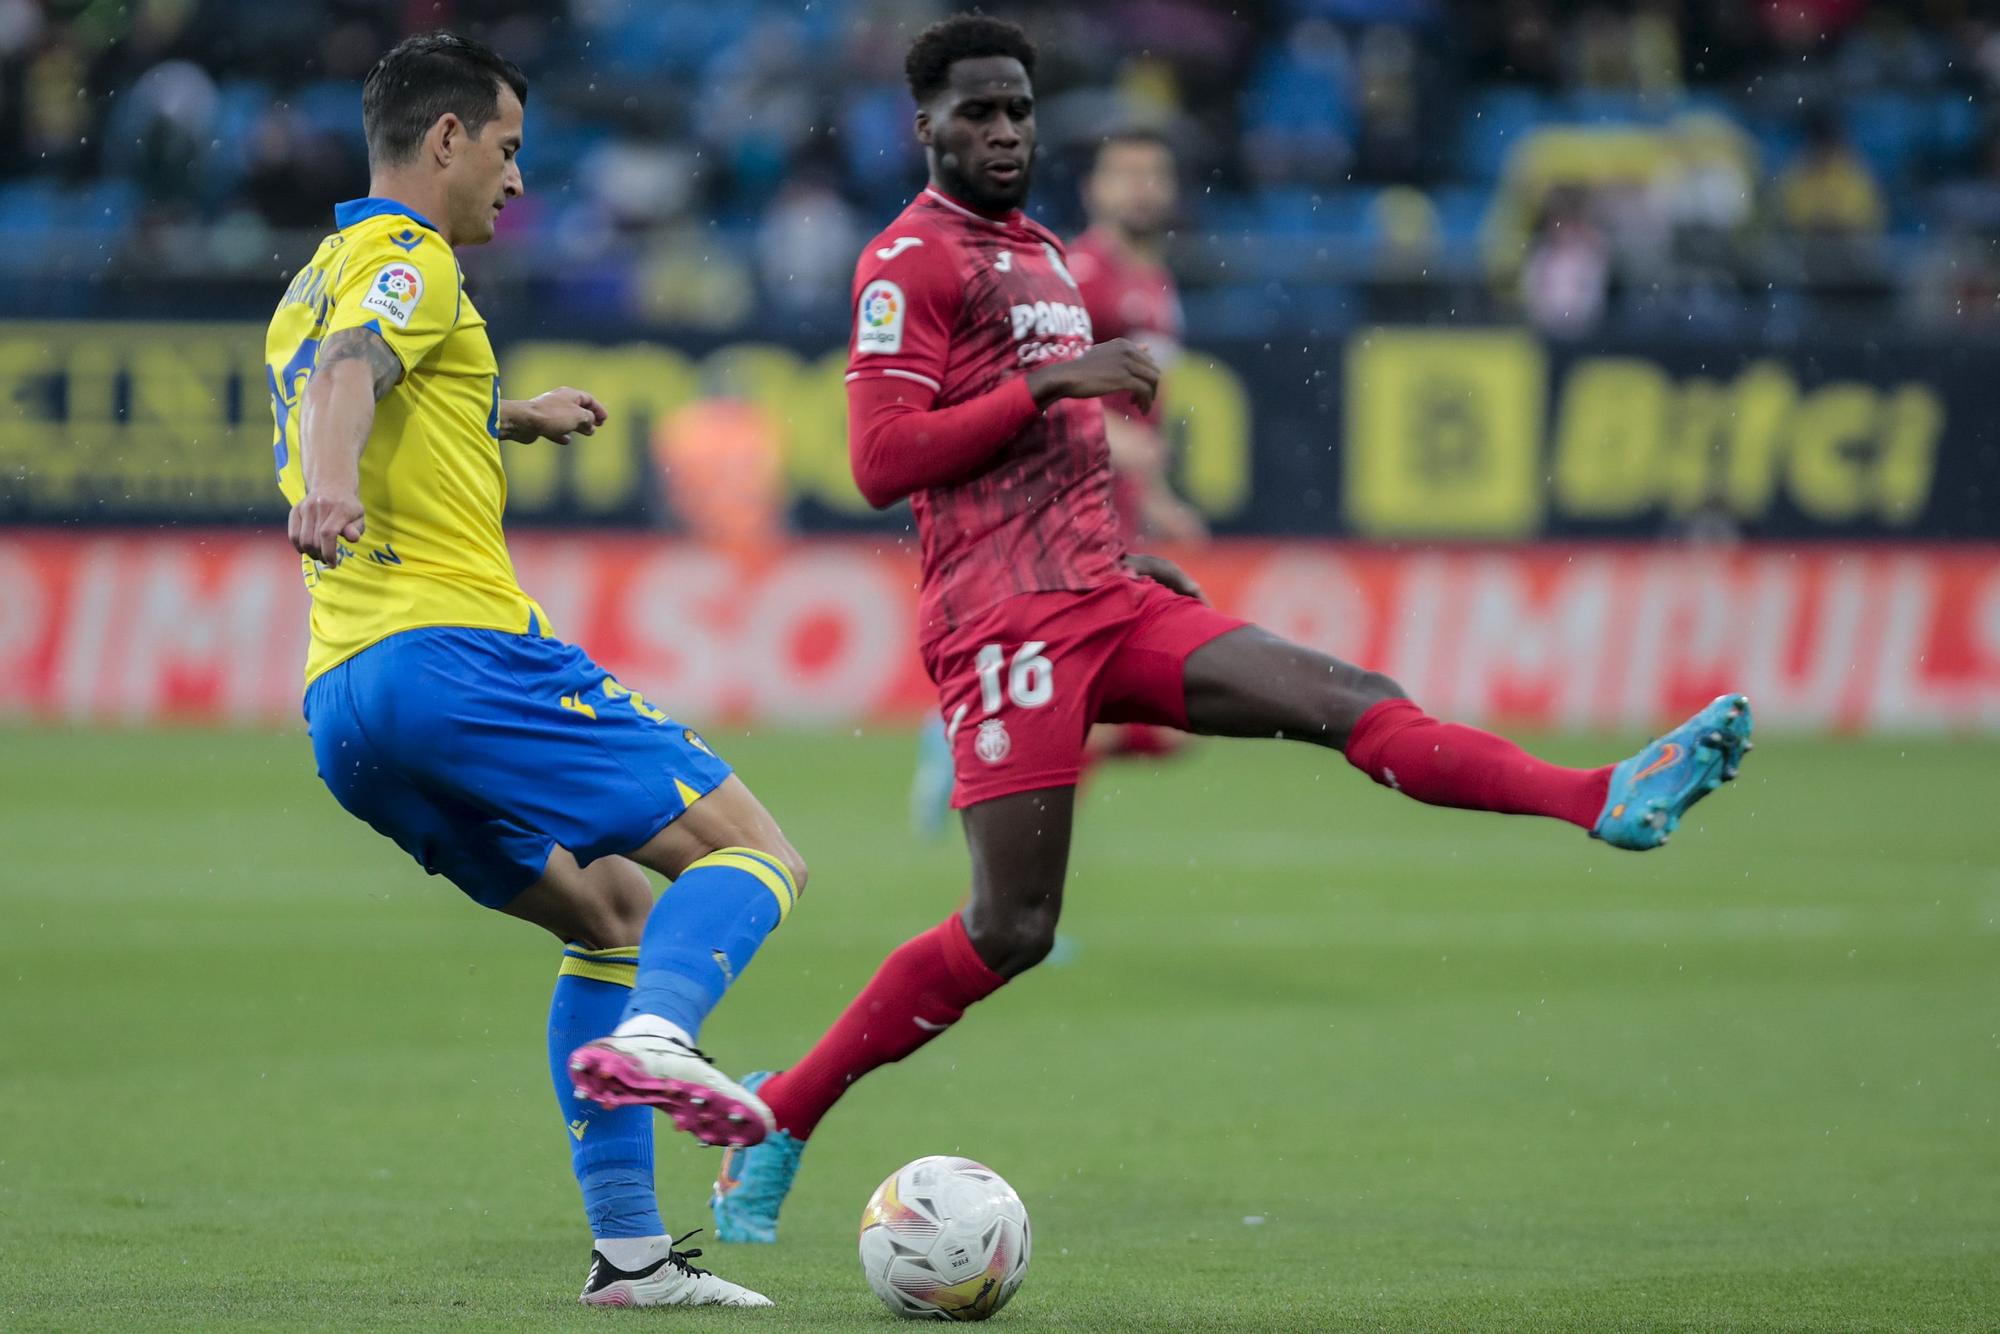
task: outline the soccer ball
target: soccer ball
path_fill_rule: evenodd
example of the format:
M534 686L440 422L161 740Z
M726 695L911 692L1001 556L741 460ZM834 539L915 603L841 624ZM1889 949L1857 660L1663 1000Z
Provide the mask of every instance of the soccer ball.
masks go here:
M1024 1205L1011 1187L992 1169L962 1156L928 1156L909 1163L885 1180L868 1202L861 1220L859 1247L862 1269L873 1291L892 1311L909 1318L984 1320L1006 1305L1026 1274L1030 1255L1030 1225Z

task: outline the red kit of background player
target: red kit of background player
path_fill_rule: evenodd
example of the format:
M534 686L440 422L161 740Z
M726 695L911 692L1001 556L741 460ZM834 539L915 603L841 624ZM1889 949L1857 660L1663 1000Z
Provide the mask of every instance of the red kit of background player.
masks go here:
M1166 374L1178 358L1183 334L1182 309L1172 275L1164 265L1136 256L1101 224L1090 228L1070 242L1067 259L1099 341L1125 337L1145 348ZM1114 471L1113 500L1124 539L1133 543L1142 534L1146 481L1130 469ZM1143 408L1129 395L1116 395L1102 400L1107 425L1122 417L1157 434L1162 429L1164 413L1159 400Z

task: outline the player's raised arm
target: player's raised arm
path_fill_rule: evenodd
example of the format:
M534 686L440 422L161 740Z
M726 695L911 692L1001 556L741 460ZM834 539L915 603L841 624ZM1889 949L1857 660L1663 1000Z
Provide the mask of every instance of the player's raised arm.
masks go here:
M933 408L937 389L919 381L897 377L848 377L850 462L859 490L871 505L881 509L919 490L956 483L978 472L1048 404L1063 398L1093 398L1130 393L1145 405L1157 388L1159 370L1142 347L1125 340L1113 340L1069 361L1051 363L1007 380L980 396L942 409Z
M959 482L979 472L1041 410L1023 375L969 401L934 410L935 389L881 378L848 382L850 462L858 489L873 507L884 508L918 491Z
M1131 393L1149 403L1158 382L1159 370L1141 347L1116 339L1070 361L1055 362L1010 378L964 402L936 408L954 328L964 308L965 284L941 236L885 235L865 248L857 273L848 385L850 461L858 488L870 504L880 509L920 490L956 483L977 473L1047 405L1057 400Z
M354 327L328 336L305 390L301 418L301 465L306 493L288 516L288 536L296 549L328 565L338 564L341 540L358 541L366 527L360 495L360 461L373 426L376 403L400 381L404 366L380 335L365 327Z

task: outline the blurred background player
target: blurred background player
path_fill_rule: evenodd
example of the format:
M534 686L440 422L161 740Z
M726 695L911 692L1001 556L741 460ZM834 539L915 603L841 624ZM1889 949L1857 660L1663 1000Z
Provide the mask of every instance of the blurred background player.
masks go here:
M1184 330L1179 294L1167 262L1167 243L1178 209L1177 165L1168 139L1157 131L1135 128L1118 130L1101 140L1080 191L1090 226L1067 245L1066 258L1099 342L1126 338L1146 349L1161 370L1163 387L1180 353ZM1113 497L1125 538L1132 543L1142 537L1165 543L1197 543L1208 537L1207 525L1198 511L1177 496L1168 480L1173 449L1163 434L1163 394L1144 406L1130 395L1113 395L1101 401L1114 478Z
M1163 384L1180 352L1184 326L1179 295L1166 261L1166 248L1178 205L1177 167L1169 140L1156 130L1126 127L1100 140L1080 192L1090 226L1067 247L1066 258L1098 342L1124 338L1144 348L1161 371ZM1173 448L1163 433L1164 391L1143 405L1129 393L1101 400L1113 474L1112 501L1127 545L1144 538L1184 546L1201 543L1209 532L1198 510L1175 494L1169 479ZM939 835L947 822L954 776L942 720L928 719L920 730L917 768L911 792L912 829L924 836ZM1085 753L1086 764L1119 756L1162 758L1186 748L1186 734L1142 723L1099 724L1091 730Z
M1177 165L1168 139L1157 131L1127 127L1104 137L1080 189L1090 226L1068 245L1066 257L1098 341L1126 338L1146 349L1162 372L1161 392L1144 406L1128 394L1102 399L1105 431L1113 473L1113 502L1128 547L1142 539L1186 547L1205 541L1209 530L1199 511L1176 495L1169 479L1174 450L1163 432L1165 388L1181 349L1184 327L1179 295L1167 262L1167 243L1179 209ZM1085 762L1118 757L1162 758L1185 749L1186 734L1142 723L1100 724L1090 731Z
M1051 951L1062 906L1085 735L1097 721L1145 721L1205 735L1298 740L1337 750L1375 782L1426 804L1561 820L1628 851L1661 847L1689 808L1735 775L1752 731L1746 699L1727 694L1620 763L1587 769L1551 765L1492 733L1431 718L1388 677L1335 659L1210 608L1189 576L1163 557L1130 553L1110 504L1111 470L1101 400L1127 395L1145 412L1156 396L1160 369L1136 342L1098 341L1057 237L1025 215L1035 154L1034 46L1016 25L974 13L936 23L913 42L905 66L931 174L927 188L862 250L856 273L848 376L850 458L859 491L878 508L909 497L922 541L919 647L946 723L971 866L970 898L935 927L900 945L809 1052L787 1070L748 1077L779 1126L763 1143L728 1151L712 1203L723 1240L770 1242L809 1136L855 1080L912 1054Z
M465 291L454 248L489 242L501 211L524 192L519 165L528 83L519 69L484 46L444 33L408 38L377 61L363 88L371 192L335 208L335 228L289 285L268 328L266 359L276 418L275 459L312 607L304 709L320 777L343 806L478 903L546 928L565 943L547 1028L550 1066L594 1243L584 1304L768 1306L768 1299L693 1266L661 1222L653 1180L652 1105L709 1143L761 1139L770 1114L693 1045L703 1020L804 888L805 867L762 805L700 738L555 636L541 607L519 587L501 528L506 486L500 440L569 442L608 418L592 395L562 387L525 402L503 400L484 320ZM644 866L676 882L656 905Z

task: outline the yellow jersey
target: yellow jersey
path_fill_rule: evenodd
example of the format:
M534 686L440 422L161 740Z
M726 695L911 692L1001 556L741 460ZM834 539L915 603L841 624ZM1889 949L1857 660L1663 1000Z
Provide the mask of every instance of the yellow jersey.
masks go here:
M377 332L402 363L404 378L379 402L359 470L365 534L333 567L302 556L304 576L312 598L307 681L390 635L414 628L448 625L547 635L546 616L519 586L501 528L507 486L499 450L497 363L482 318L464 293L462 274L452 251L428 220L394 200L367 197L337 206L335 230L291 281L271 320L265 347L276 424L274 451L279 487L294 505L305 494L299 449L303 392L325 338L361 326Z

